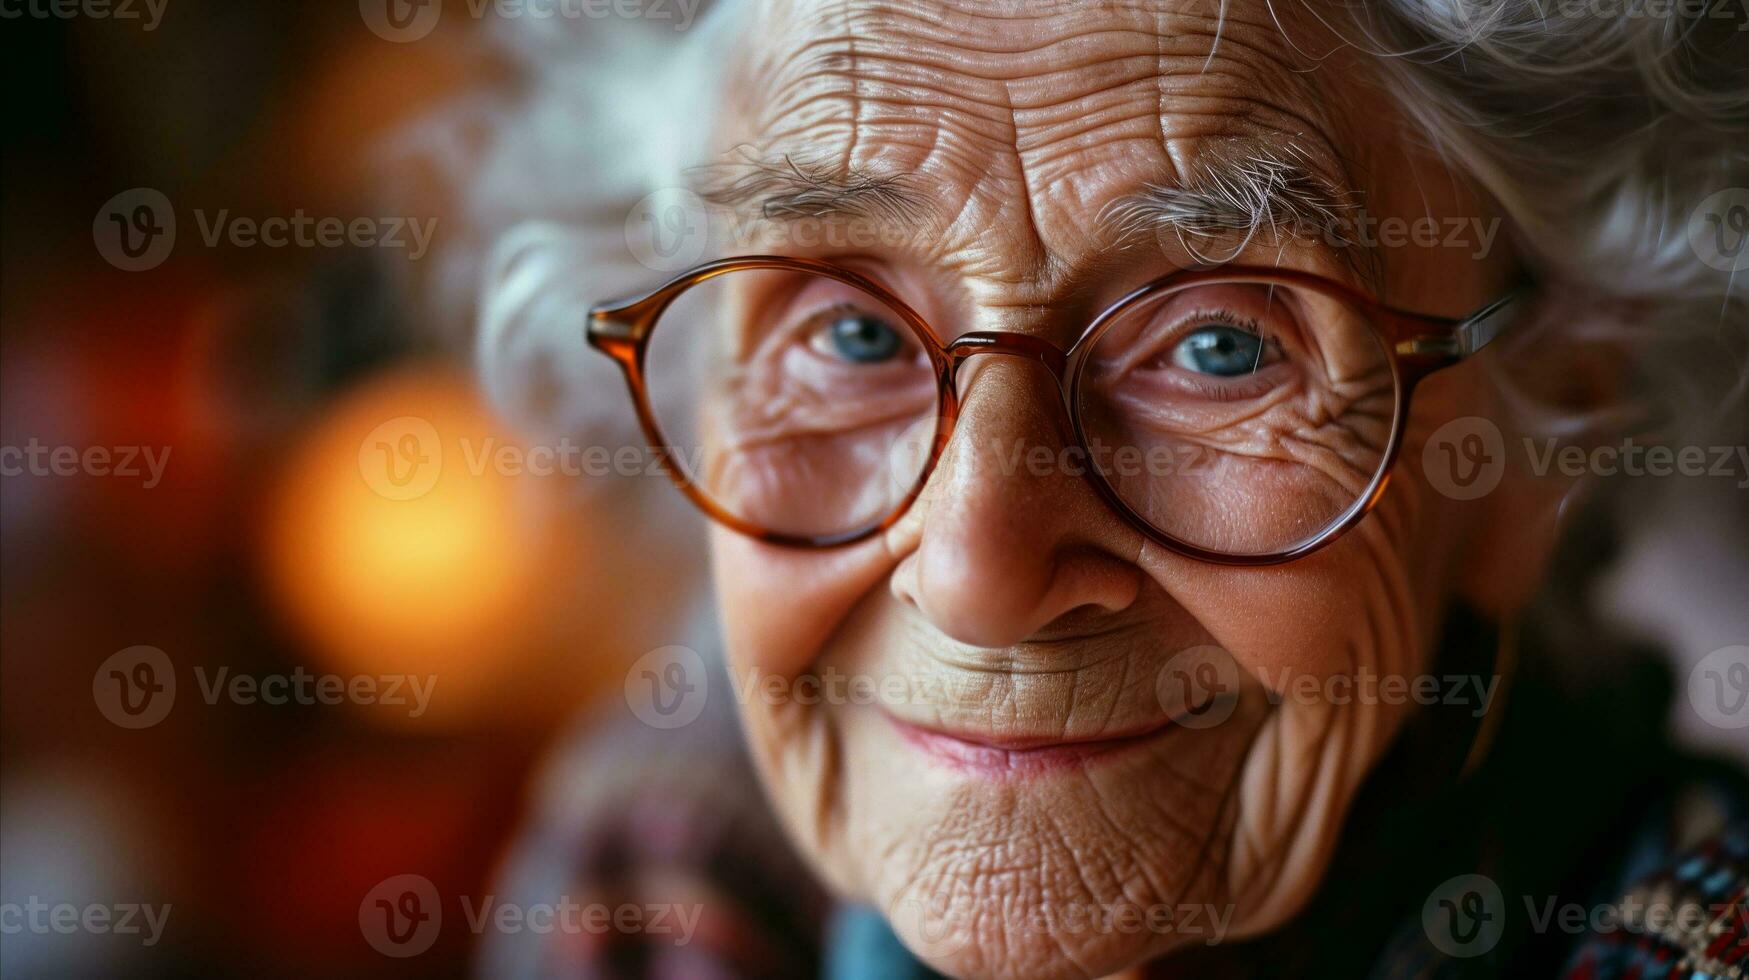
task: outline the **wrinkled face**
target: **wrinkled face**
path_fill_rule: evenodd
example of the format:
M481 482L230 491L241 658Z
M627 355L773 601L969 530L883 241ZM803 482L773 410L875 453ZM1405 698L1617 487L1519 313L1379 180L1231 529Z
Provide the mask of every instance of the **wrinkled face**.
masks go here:
M1249 569L1194 562L1148 542L1069 467L1004 466L989 453L1066 444L1063 405L1049 371L1020 357L978 356L961 372L955 433L921 498L893 528L855 546L789 550L716 529L715 573L744 723L770 793L799 846L842 894L885 910L906 943L936 968L961 975L1102 976L1190 944L1257 935L1296 913L1320 878L1352 796L1413 705L1326 698L1328 679L1418 674L1456 584L1459 548L1477 518L1424 485L1417 463L1426 433L1461 410L1475 383L1460 365L1419 392L1396 475L1378 510L1331 547L1289 565ZM888 286L949 339L970 331L1015 331L1069 348L1099 311L1138 285L1205 255L1314 272L1417 312L1459 316L1504 290L1511 266L1487 210L1412 144L1409 127L1369 83L1369 65L1312 24L1279 19L1261 3L1181 3L949 4L911 11L856 1L770 6L749 17L723 99L717 198L753 214L738 252L780 251L841 261ZM1162 191L1196 191L1237 160L1264 156L1301 168L1280 190L1317 185L1361 202L1379 230L1431 216L1438 233L1394 241L1260 233L1243 242L1209 222L1185 236L1163 228L1173 209L1124 206ZM1281 356L1216 317L1200 338L1161 348L1167 369L1219 379L1228 361ZM877 365L905 355L875 322L826 318L798 355ZM1300 485L1271 477L1303 441L1284 437L1248 442L1237 495L1293 495ZM879 235L794 235L776 227L797 216L826 220L840 207ZM1306 397L1278 433L1333 427L1346 410ZM1234 679L1211 724L1207 698L1179 687L1214 675ZM853 192L888 182L911 196L869 204ZM740 475L783 501L782 471ZM1108 226L1114 213L1149 227L1140 237ZM706 438L726 440L735 420L717 417ZM819 501L791 492L798 522Z

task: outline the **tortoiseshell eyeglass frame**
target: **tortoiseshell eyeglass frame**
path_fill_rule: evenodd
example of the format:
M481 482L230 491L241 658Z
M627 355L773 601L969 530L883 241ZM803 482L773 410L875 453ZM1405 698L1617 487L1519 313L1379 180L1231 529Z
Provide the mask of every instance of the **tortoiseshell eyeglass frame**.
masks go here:
M953 434L959 408L956 380L958 369L967 359L980 354L1002 354L1039 362L1055 377L1077 444L1087 449L1076 398L1087 354L1110 323L1159 292L1199 285L1241 282L1306 289L1349 304L1366 314L1390 358L1396 408L1390 438L1376 474L1356 502L1319 532L1284 551L1266 554L1226 554L1183 542L1156 529L1122 499L1104 478L1088 467L1090 482L1109 506L1148 539L1177 554L1209 563L1240 566L1275 565L1298 559L1327 546L1364 519L1383 497L1402 441L1411 395L1422 379L1475 353L1507 327L1529 290L1520 286L1465 317L1450 318L1399 311L1343 284L1316 275L1292 270L1239 266L1181 270L1139 286L1097 316L1068 351L1036 336L994 331L968 332L946 343L912 307L870 278L821 260L759 255L724 259L700 265L639 298L596 305L589 312L585 332L587 343L617 362L623 372L640 424L673 482L699 509L718 523L763 542L799 548L837 547L863 541L892 527L920 495ZM749 270L784 270L826 277L867 292L903 317L929 358L938 380L939 422L927 461L913 484L891 512L872 524L842 533L820 536L793 535L755 524L724 510L688 476L677 450L667 442L651 408L645 365L649 342L664 311L686 290L719 276Z

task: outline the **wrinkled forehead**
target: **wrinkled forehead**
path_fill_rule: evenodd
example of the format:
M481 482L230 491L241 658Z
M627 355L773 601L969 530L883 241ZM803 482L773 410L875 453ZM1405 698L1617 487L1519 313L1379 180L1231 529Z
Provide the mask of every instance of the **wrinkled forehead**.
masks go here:
M882 3L863 0L800 0L759 5L744 23L730 77L718 146L733 148L724 166L800 162L813 169L877 183L893 175L911 175L928 190L909 217L928 227L920 241L936 251L972 257L995 249L1012 268L991 272L1024 276L1024 265L1069 262L1099 239L1096 217L1141 188L1190 185L1210 157L1244 157L1247 147L1264 147L1296 161L1332 187L1349 185L1331 91L1333 79L1309 54L1331 47L1310 26L1282 21L1264 0L1165 0L1149 3Z

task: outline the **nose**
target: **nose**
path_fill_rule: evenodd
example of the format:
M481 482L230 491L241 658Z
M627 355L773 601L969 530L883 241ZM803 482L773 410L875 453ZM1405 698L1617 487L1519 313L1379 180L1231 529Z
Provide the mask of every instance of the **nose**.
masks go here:
M976 647L997 648L1025 641L1071 611L1122 611L1141 595L1143 573L1135 563L1143 545L1140 536L1104 504L1081 471L1086 464L1067 435L1056 381L1044 365L1016 357L992 354L969 359L962 372L960 413L953 435L921 498L889 538L903 555L891 578L892 591L950 638Z

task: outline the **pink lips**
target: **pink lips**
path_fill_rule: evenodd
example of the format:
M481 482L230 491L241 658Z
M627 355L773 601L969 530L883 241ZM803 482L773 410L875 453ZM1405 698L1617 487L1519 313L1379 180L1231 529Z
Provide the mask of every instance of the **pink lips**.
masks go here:
M966 733L950 733L922 727L888 715L896 730L911 744L950 767L982 775L993 776L1040 772L1083 764L1097 757L1142 744L1171 726L1166 722L1129 734L1082 740L1057 738L1015 737Z

